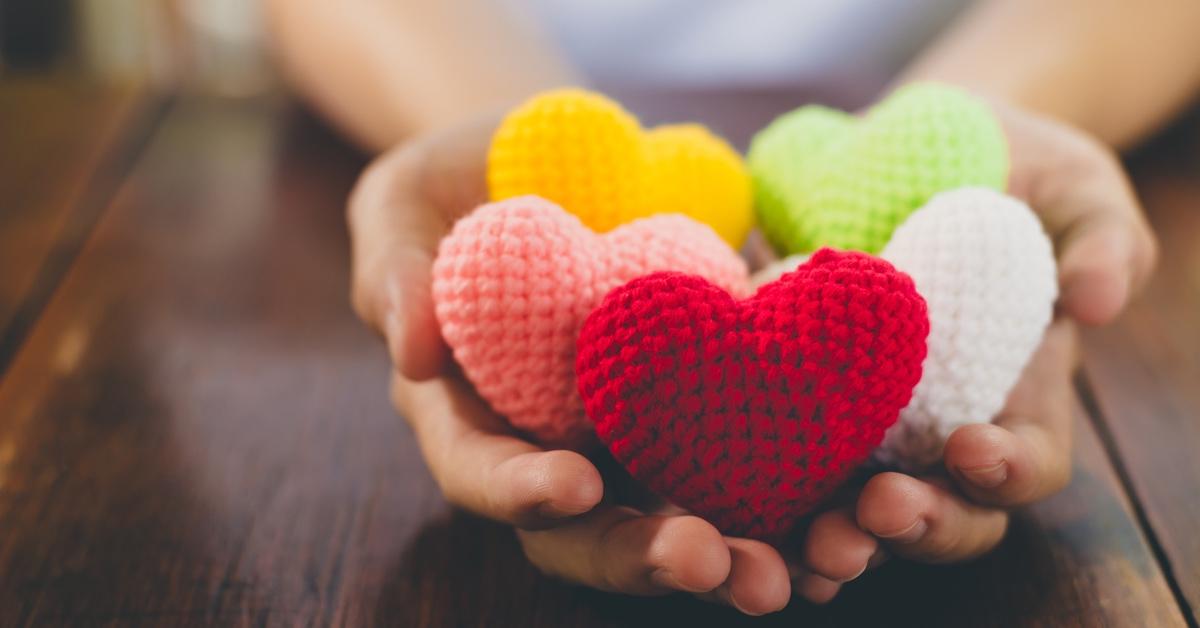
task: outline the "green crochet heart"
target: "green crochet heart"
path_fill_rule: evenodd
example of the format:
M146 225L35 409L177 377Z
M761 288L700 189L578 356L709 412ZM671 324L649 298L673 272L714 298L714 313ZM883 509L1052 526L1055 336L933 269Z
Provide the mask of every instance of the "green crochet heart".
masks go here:
M753 177L760 226L773 246L782 254L809 252L824 246L876 253L884 247L896 226L938 192L966 186L988 187L1004 191L1008 169L1007 145L999 123L985 103L956 88L922 82L899 89L861 117L820 106L806 106L779 117L754 137L747 160Z

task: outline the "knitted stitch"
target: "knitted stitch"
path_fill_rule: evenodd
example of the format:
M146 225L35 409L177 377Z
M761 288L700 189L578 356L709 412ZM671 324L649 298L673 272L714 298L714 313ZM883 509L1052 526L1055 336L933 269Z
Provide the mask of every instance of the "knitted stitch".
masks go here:
M907 402L920 376L928 325L924 303L909 278L878 257L823 249L798 269L740 302L702 278L676 273L658 273L639 278L611 292L585 322L579 337L578 382L588 416L595 420L598 436L630 473L660 495L714 523L723 533L777 541L793 527L797 519L827 496L871 453Z
M748 159L754 182L759 221L768 239L781 254L808 252L822 246L878 252L888 240L896 226L937 192L970 185L1004 189L1008 167L1007 146L999 123L984 103L957 89L936 84L915 84L899 89L860 118L821 106L806 106L780 117L754 137Z
M751 181L739 154L701 125L690 124L663 126L644 132L637 120L618 104L602 95L578 89L562 89L541 93L510 113L495 132L488 157L488 180L492 201L533 193L558 203L595 230L603 232L637 218L657 213L682 213L710 226L731 245L741 246L753 219Z
M914 470L940 460L945 440L959 425L988 422L998 413L1049 324L1057 294L1056 265L1051 244L1035 214L1024 203L991 190L975 188L940 193L898 228L881 255L911 276L928 305L931 330L924 375L896 425L890 429L875 459Z
M740 295L746 292L747 273L744 262L706 226L679 215L659 215L629 223L600 237L553 203L536 197L521 197L482 206L458 222L441 244L433 268L433 296L442 334L468 379L495 410L540 441L550 445L581 446L593 429L583 414L574 377L575 344L583 318L597 306L608 291L636 277L653 271L675 269L698 274Z

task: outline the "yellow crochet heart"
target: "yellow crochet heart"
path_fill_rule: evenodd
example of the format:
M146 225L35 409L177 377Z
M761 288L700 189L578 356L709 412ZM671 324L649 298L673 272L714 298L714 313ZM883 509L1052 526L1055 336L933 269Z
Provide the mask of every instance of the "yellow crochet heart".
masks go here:
M578 89L561 89L542 93L511 112L494 133L488 157L488 184L492 201L533 193L563 206L595 231L604 232L640 217L661 213L681 213L708 225L732 246L740 246L752 224L752 191L749 175L739 154L700 124L667 125L647 130L617 103L601 95Z

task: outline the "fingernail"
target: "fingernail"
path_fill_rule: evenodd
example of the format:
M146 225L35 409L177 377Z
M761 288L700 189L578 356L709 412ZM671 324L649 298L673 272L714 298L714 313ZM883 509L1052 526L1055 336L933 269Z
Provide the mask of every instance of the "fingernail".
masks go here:
M890 534L876 534L881 538L898 543L907 544L915 542L923 537L928 527L923 518L918 518L915 522L903 530Z
M754 616L760 616L765 613L752 612L748 610L740 604L734 596L731 589L725 594L725 596L731 605L737 610L745 615Z
M732 590L727 584L721 584L718 588L713 590L713 594L720 599L724 600L735 609L746 615L755 616L759 616L763 614L752 612L741 606L733 595Z
M851 577L835 581L841 584L847 583L857 579L864 574L867 569L869 563L864 563L861 569Z
M819 576L813 575L805 575L793 582L793 592L812 603L822 605L831 601L838 593L841 585Z
M1008 464L1003 460L998 463L988 466L968 468L960 468L960 471L965 478L973 484L982 488L994 488L1005 482L1008 476Z
M680 591L699 592L693 589L685 587L679 582L671 571L665 568L660 568L651 573L651 581L660 586Z

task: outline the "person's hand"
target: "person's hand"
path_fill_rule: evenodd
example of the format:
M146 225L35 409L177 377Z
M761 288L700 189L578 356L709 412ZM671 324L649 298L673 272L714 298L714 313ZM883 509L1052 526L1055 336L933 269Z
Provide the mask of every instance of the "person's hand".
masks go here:
M791 597L787 568L779 553L764 543L722 536L711 524L668 507L642 510L601 501L606 486L595 466L580 454L568 451L545 451L515 435L456 371L440 335L430 294L431 266L439 242L456 219L486 200L485 164L488 141L499 118L491 117L444 133L411 142L379 158L363 175L351 197L348 212L353 252L352 302L360 317L384 336L394 364L392 392L395 407L410 422L432 475L450 502L486 517L514 525L527 557L541 571L573 582L609 591L651 595L685 590L755 615L781 609Z
M1026 201L1039 215L1056 248L1060 283L1059 314L994 423L963 426L952 433L944 448L944 468L920 478L893 472L880 473L866 482L853 506L816 515L803 540L799 564L792 567L796 593L816 602L830 601L842 586L891 554L926 562L955 562L979 556L997 545L1007 529L1008 509L1033 503L1060 490L1068 483L1071 467L1072 374L1077 362L1077 341L1074 323L1103 324L1114 318L1153 268L1157 247L1126 175L1112 151L1077 130L1024 111L998 104L1013 160L1008 193Z
M756 541L725 538L703 520L672 511L648 515L629 508L598 504L604 488L599 474L584 457L568 452L545 452L515 437L452 369L433 317L429 291L429 268L438 241L455 219L484 200L484 153L494 119L408 145L380 159L364 176L351 202L350 218L354 247L354 303L361 316L385 335L397 369L393 386L397 406L413 425L434 476L452 502L495 519L515 523L526 554L543 571L601 589L644 594L683 590L730 603L749 613L769 612L787 604L789 570L796 592L815 601L830 600L844 581L852 579L889 552L915 559L941 562L966 559L987 551L1002 538L1007 522L1006 508L1035 501L1066 485L1070 467L1070 377L1077 349L1071 322L1058 319L995 424L962 427L946 444L947 473L919 479L895 473L879 474L865 485L854 507L816 515L803 541L801 556L789 569L776 551ZM1118 162L1109 151L1075 131L1024 113L1003 111L1014 163L1009 190L1038 209L1059 253L1062 313L1083 322L1101 323L1114 317L1154 263L1154 244Z

